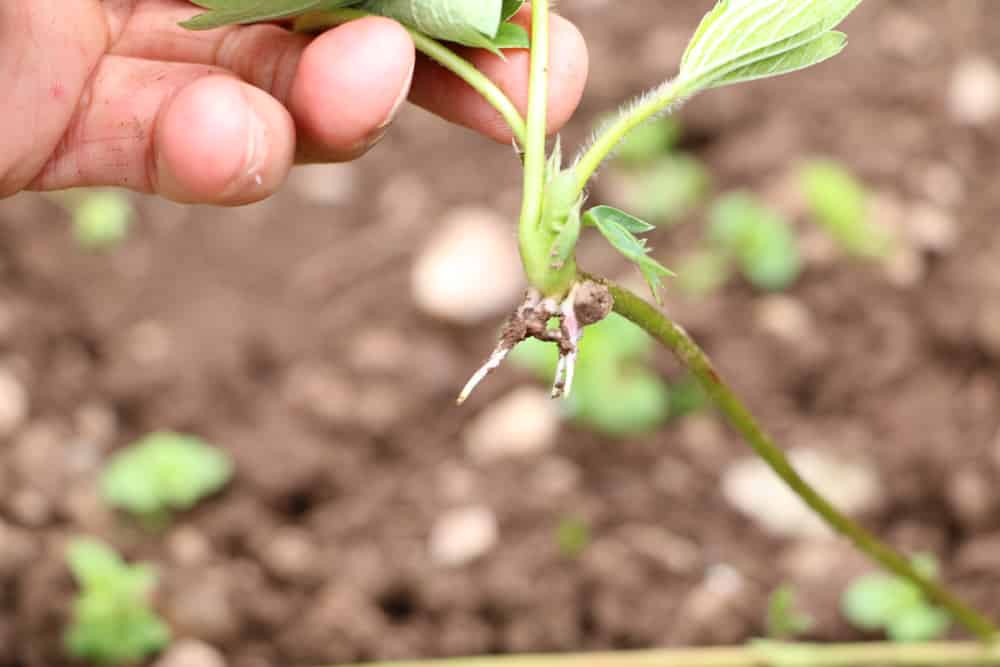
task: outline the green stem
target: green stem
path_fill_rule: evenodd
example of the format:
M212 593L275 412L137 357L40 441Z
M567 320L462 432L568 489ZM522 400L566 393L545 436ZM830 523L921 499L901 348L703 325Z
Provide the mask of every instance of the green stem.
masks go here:
M687 333L656 308L628 290L606 282L614 299L614 310L646 331L670 350L699 382L721 412L757 453L790 488L832 528L849 539L862 551L887 570L913 583L929 598L949 611L954 619L984 641L992 642L998 633L997 628L988 620L959 599L942 585L921 575L906 559L835 508L796 472L783 452L761 428L749 411L721 377L705 353Z
M579 193L583 193L589 182L600 166L611 154L617 145L632 131L655 116L684 101L690 93L689 88L678 81L666 83L635 102L625 106L616 118L605 127L594 141L578 160L574 168L577 178L577 188Z
M532 28L528 110L526 136L524 144L524 186L519 236L523 243L538 225L542 211L545 179L548 91L549 29L549 0L535 0L532 4Z
M518 109L499 87L469 62L441 43L425 34L404 25L411 36L418 51L429 57L457 76L479 93L487 102L497 110L510 127L518 143L523 145L526 141L526 124ZM296 31L307 32L325 29L351 21L371 16L369 12L351 9L336 9L327 11L309 13L297 19L294 26Z
M368 667L867 667L878 664L887 667L938 667L944 664L953 667L1000 666L1000 649L971 642L936 642L920 644L882 643L837 644L790 644L770 642L756 642L743 647L721 648L691 648L599 653L510 656L382 663Z

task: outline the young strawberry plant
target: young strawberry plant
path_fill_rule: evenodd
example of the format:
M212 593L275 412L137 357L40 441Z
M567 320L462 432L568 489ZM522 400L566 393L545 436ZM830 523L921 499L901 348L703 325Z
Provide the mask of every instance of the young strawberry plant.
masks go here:
M164 648L170 640L170 630L151 607L150 598L156 585L156 574L147 564L127 565L113 549L101 542L90 539L77 539L70 543L66 555L69 567L80 589L72 605L73 621L63 638L69 655L101 665L133 664Z
M571 392L583 330L605 319L613 310L644 329L676 355L734 427L786 483L829 524L892 573L907 580L982 639L993 639L998 630L986 619L835 508L796 473L782 451L762 429L690 336L655 306L622 287L583 272L576 262L576 247L581 235L599 233L641 272L657 302L671 271L656 260L642 235L653 227L627 212L588 201L588 183L625 137L646 123L672 111L691 98L712 89L781 75L810 67L839 54L846 46L846 36L835 29L862 0L719 0L701 22L682 57L679 72L618 110L568 162L558 140L547 150L547 118L550 0L535 0L531 5L532 29L529 37L508 21L523 6L520 0L197 0L208 11L186 24L193 29L207 29L227 24L295 17L295 29L312 32L375 14L397 18L411 33L416 48L465 81L491 104L510 125L523 166L523 195L517 235L529 289L522 303L512 313L491 356L460 393L459 403L520 343L530 338L556 344L558 355L552 393L558 397ZM504 48L531 48L529 95L526 117L490 79L440 40L485 48L500 54Z
M887 231L873 224L870 218L867 193L864 187L843 165L831 160L813 160L800 167L799 179L811 219L830 235L846 253L856 257L880 259L886 257L892 250L892 240Z
M167 432L159 432L150 434L114 455L102 475L102 493L108 503L134 514L149 527L164 525L169 519L171 512L190 509L201 499L221 489L232 476L232 463L224 453L195 437Z

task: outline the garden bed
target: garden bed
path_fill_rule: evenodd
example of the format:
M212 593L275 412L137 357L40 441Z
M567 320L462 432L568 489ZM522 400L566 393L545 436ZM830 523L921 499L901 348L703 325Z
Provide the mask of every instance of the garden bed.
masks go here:
M808 636L824 640L860 639L838 616L838 596L866 564L846 546L816 537L772 536L726 501L719 487L723 474L748 452L738 439L706 414L675 421L654 437L610 440L566 424L553 448L519 459L479 464L465 453L466 428L497 400L533 379L509 367L489 380L463 409L453 406L457 390L489 350L499 318L471 327L448 326L418 311L411 296L410 272L415 253L449 212L466 205L495 207L514 224L520 184L510 152L411 110L384 143L357 165L338 167L320 187L304 178L270 202L239 210L189 209L143 198L136 234L108 256L80 252L58 207L27 194L0 203L0 369L27 393L29 412L0 433L0 665L58 667L73 585L62 558L66 537L82 533L101 535L132 558L154 561L163 575L157 605L178 635L213 644L237 667L514 652L569 651L736 643L764 634L768 594L788 581L818 622ZM775 300L738 283L700 302L668 294L668 309L705 347L780 443L862 459L880 478L878 502L861 518L900 549L935 552L947 582L995 618L1000 610L1000 229L997 225L1000 124L969 126L956 122L950 91L957 72L974 56L1000 61L1000 29L983 2L867 2L847 24L852 44L844 55L814 72L706 95L682 111L683 146L708 163L717 189L750 188L794 214L797 205L787 186L796 159L821 153L842 160L879 194L883 214L913 226L931 211L955 243L927 243L898 267L833 258L805 231L808 266L799 284ZM95 479L106 453L154 429L195 432L231 453L238 467L232 486L157 534L145 532L101 505ZM597 0L562 6L592 40L593 70L585 111L596 111L673 71L687 37L708 3L675 3L632 13ZM500 526L496 543L480 560L445 568L427 547L433 527L449 510L486 507ZM567 557L553 536L566 516L588 523L593 538L577 557ZM662 258L680 255L701 233L697 222L656 235ZM625 271L611 256L596 255L593 262L611 274ZM566 138L579 141L591 128L573 125ZM655 364L667 374L678 371L665 354ZM597 184L612 204L611 178Z

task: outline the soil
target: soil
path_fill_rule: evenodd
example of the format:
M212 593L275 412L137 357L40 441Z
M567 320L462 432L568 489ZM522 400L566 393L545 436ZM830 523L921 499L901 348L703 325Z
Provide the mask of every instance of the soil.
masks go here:
M0 203L0 365L27 389L28 415L0 439L0 666L67 666L60 642L73 590L61 553L68 537L83 533L103 536L131 558L154 561L163 577L156 603L179 636L201 639L221 649L231 666L250 667L503 652L556 651L738 642L763 634L767 594L788 580L817 620L811 638L858 639L836 616L838 593L865 565L841 543L771 537L727 504L719 489L721 473L747 450L736 437L708 415L676 421L654 437L612 440L566 425L555 450L523 460L476 464L465 459L460 432L493 400L529 379L509 367L492 376L461 410L453 397L494 344L497 321L470 328L445 325L420 314L409 296L409 271L415 252L445 212L461 204L489 204L515 219L519 170L509 151L411 109L374 153L343 172L354 194L322 206L287 190L267 203L239 210L187 208L141 198L141 226L111 255L83 254L70 239L64 214L44 197L23 195ZM1000 27L987 0L885 0L866 4L848 22L849 51L815 73L713 92L683 109L684 146L709 164L717 189L752 188L788 209L788 171L799 156L824 153L846 162L874 187L902 202L933 202L957 222L957 244L914 255L892 276L882 266L816 256L788 297L806 309L810 325L804 334L760 321L763 296L738 283L702 301L669 297L668 309L694 334L780 442L865 456L883 479L880 505L863 519L897 547L935 552L946 580L996 618L1000 615L1000 231L995 214L1000 208L1000 130L959 126L949 115L947 93L956 64L972 54L1000 60ZM108 452L159 428L197 433L229 451L238 469L228 489L154 534L103 507L94 482ZM643 3L642 11L622 11L615 2L583 1L561 5L592 40L594 67L583 120L672 71L706 2ZM499 543L485 557L456 569L432 564L426 542L435 518L451 507L490 506L499 518ZM588 521L594 538L576 559L562 555L552 535L569 514ZM695 223L659 235L655 244L669 257L688 249L701 233ZM585 267L613 273L626 270L613 257L589 249ZM584 138L590 126L581 121L567 130L564 145ZM663 353L655 363L668 374L678 367ZM594 198L615 195L599 183Z

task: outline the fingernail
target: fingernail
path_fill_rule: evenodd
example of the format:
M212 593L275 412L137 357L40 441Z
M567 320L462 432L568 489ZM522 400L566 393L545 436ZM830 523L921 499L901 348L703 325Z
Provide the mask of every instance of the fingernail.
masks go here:
M254 183L258 186L262 184L262 170L267 158L269 142L269 128L256 112L252 105L248 105L248 141L245 160L245 173L247 180Z
M407 99L409 94L414 74L415 66L415 60L407 76L406 81L383 123L378 126L378 129L383 129L392 123L404 103Z

